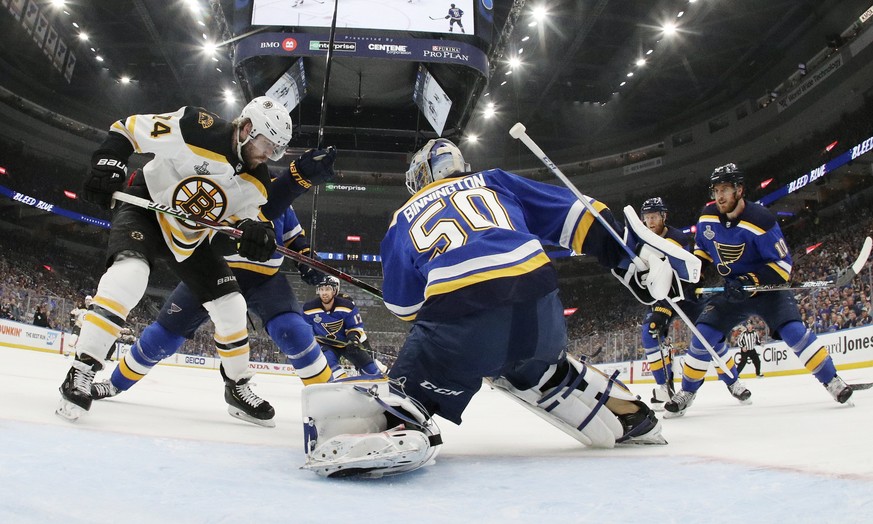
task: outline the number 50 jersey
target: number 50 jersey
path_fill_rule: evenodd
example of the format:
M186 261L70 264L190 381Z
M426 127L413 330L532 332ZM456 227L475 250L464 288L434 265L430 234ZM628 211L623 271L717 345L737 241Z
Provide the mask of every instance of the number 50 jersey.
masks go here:
M395 213L381 247L384 280L383 295L386 307L402 320L453 318L476 311L543 296L557 288L557 273L543 249L543 244L556 245L603 259L604 251L618 251L618 243L611 239L605 240L605 230L598 225L598 234L592 235L595 218L568 189L528 180L497 168L437 181L421 189ZM605 205L593 199L588 201L611 222L612 217Z

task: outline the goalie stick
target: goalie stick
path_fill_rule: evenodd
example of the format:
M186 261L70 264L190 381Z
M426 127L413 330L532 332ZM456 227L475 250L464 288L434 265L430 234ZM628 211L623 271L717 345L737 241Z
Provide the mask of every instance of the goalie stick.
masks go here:
M204 226L237 239L242 236L242 231L231 226L196 216L185 211L122 192L117 191L112 194L113 200L121 201L133 205ZM287 258L336 277L357 287L381 299L382 295L381 290L354 277L319 261L291 250L278 244L275 249Z
M640 258L624 241L612 227L557 166L526 133L526 127L518 121L509 131L510 136L519 140L533 152L540 160L574 195L591 215L600 223L628 255L637 267L648 267ZM698 339L712 358L714 363L730 378L734 378L734 374L729 369L723 359L719 356L711 345L702 335L691 320L678 304L678 296L676 300L670 299L673 309L682 319L689 329Z
M749 286L745 286L741 289L748 292L764 292L790 290L801 290L820 289L834 287L842 287L848 285L863 268L870 256L873 245L873 239L866 237L861 250L857 258L849 267L837 272L836 276L827 280L807 281L773 285ZM723 287L707 287L695 289L695 293L699 295L704 294L713 294L723 292L725 288Z

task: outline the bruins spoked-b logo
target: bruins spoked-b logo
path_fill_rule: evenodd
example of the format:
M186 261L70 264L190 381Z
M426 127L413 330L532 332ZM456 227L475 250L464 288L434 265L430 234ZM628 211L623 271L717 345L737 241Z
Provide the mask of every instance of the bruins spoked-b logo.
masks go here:
M198 117L198 123L205 129L209 128L214 124L214 120L213 116L207 113L203 112L199 112Z
M197 177L191 177L181 182L176 188L173 195L174 206L200 218L219 222L226 209L227 199L222 189L207 178ZM184 220L180 220L185 226L191 229L203 229L203 226Z
M745 243L739 245L721 244L723 243L713 242L720 260L716 267L717 267L718 273L723 277L728 275L732 272L732 268L729 265L739 260L743 255L745 247Z

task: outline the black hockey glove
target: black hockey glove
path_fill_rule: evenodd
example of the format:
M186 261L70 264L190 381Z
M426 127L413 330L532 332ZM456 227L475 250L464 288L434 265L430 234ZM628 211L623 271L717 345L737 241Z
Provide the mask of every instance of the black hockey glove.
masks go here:
M658 305L656 305L652 311L647 328L650 335L654 338L660 340L666 336L668 329L669 323L673 316L673 312L670 308Z
M110 153L98 152L92 156L90 175L83 188L82 199L105 209L109 209L113 192L123 190L126 177L126 161Z
M297 263L298 270L302 281L311 286L315 286L324 278L325 274L318 270L301 263ZM314 255L311 257L316 260L320 260L321 259Z
M289 167L292 178L298 185L307 190L313 185L318 185L328 181L335 176L333 166L336 156L336 150L332 145L326 149L322 150L308 150L296 160L292 161Z
M270 259L276 250L276 236L271 222L262 222L250 219L245 219L235 225L236 228L242 231L242 236L238 239L237 250L239 255L253 261L264 262Z
M757 284L753 278L749 275L742 275L734 279L725 279L723 294L729 303L739 303L744 301L752 296L756 293L742 289L747 286L753 286Z

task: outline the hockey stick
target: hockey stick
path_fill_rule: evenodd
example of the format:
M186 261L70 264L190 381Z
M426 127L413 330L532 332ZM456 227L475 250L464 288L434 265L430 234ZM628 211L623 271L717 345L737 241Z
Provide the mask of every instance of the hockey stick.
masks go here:
M626 252L636 266L644 268L648 267L630 248L612 227L562 172L557 166L526 133L524 125L518 122L509 131L510 136L523 142L543 163L575 196ZM674 299L670 299L674 310L682 319L691 331L700 341L718 367L730 378L734 378L733 374L709 343L702 335L691 320L678 304L679 296Z
M852 391L865 390L869 389L873 386L873 382L866 382L868 383L863 383L847 384Z
M432 20L437 20L444 19L444 17L430 17L430 16L428 17Z
M675 388L672 373L672 360L671 360L669 369L664 352L665 350L669 351L669 350L664 343L663 339L659 336L658 345L660 357L665 375L665 384L667 385L668 393L672 399L675 394Z
M122 192L117 191L112 194L113 199L170 216L178 219L195 223L215 230L237 239L242 236L242 231L231 226L196 216L185 211ZM381 290L354 277L319 261L296 252L278 244L275 251L294 261L336 277L353 285L365 291L378 298L382 298Z
M861 250L857 258L849 267L837 272L836 276L826 280L797 282L775 285L749 286L745 286L741 289L748 292L764 292L790 290L819 289L834 287L842 287L848 285L863 268L870 256L873 248L873 239L866 237ZM712 294L724 292L725 287L708 287L695 289L695 294Z

